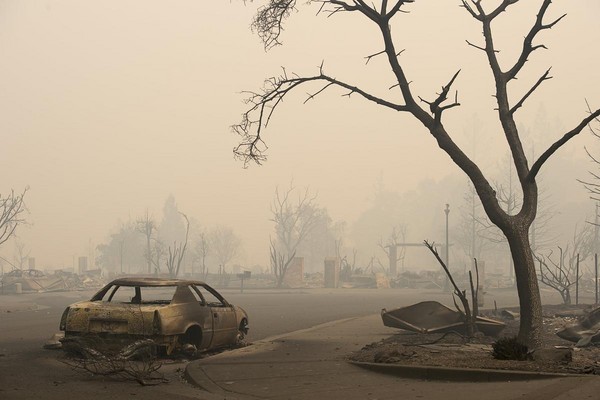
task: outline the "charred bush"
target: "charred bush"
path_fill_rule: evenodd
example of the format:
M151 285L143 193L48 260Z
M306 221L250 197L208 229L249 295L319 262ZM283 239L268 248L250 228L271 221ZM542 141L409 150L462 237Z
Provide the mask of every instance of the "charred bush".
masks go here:
M517 337L509 337L507 338L501 338L496 341L492 345L492 355L494 359L503 360L514 360L523 361L528 359L528 347L522 344L517 341Z
M95 376L111 377L122 380L130 380L135 381L142 385L155 385L167 382L166 378L158 371L163 364L157 359L156 343L149 339L144 339L132 342L124 347L119 347L119 351L115 350L114 344L90 336L82 338L70 338L61 340L68 357L62 361L75 370L85 371Z

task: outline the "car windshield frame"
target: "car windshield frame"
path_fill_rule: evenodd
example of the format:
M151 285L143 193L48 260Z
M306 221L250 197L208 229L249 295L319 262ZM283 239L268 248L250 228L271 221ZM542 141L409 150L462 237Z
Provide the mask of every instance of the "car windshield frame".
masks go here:
M211 306L211 305L219 307L231 307L231 304L217 291L213 288L207 284L203 283L190 284L190 288L197 293L202 300L203 305ZM213 304L212 302L208 302L203 294L201 289L204 289L221 302L222 305L218 306Z
M187 302L189 298L186 292L193 296L195 292L202 300L200 304L210 306L202 292L205 290L208 292L222 303L221 307L231 307L231 305L218 291L206 283L199 281L159 280L155 281L151 280L131 280L127 279L118 279L111 282L104 287L93 296L89 301L109 303L112 302L113 297L120 287L130 287L135 288L136 297L140 297L140 292L145 287L176 287L175 291L168 304L175 304ZM160 301L149 303L144 303L142 298L142 302L138 303L131 302L131 304L166 304L166 302ZM107 299L103 300L107 295Z

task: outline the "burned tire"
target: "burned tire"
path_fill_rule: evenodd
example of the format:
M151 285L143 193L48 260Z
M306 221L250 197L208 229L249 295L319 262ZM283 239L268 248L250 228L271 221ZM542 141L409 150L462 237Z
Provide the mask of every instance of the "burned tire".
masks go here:
M196 353L197 350L201 348L202 340L202 329L198 326L193 326L188 328L184 335L180 337L181 348L183 352L188 353L192 355Z
M248 333L249 328L247 319L243 318L238 328L238 332L237 337L236 344L243 344L246 337Z

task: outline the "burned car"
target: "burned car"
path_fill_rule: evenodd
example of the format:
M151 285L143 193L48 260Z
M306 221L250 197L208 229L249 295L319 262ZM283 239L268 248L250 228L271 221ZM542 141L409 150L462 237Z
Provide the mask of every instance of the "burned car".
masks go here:
M113 281L105 286L88 301L75 303L66 308L61 318L60 329L65 335L65 340L75 339L88 336L99 337L108 340L117 340L129 341L143 339L151 339L168 354L189 346L199 351L234 345L242 341L248 331L248 315L242 308L229 303L213 288L201 281L157 278L121 278Z

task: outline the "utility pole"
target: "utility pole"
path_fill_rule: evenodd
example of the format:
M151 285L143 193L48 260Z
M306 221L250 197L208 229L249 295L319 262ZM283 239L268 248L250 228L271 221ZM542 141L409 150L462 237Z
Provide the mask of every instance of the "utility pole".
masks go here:
M471 207L472 205L471 216L471 261L476 258L476 231L476 219L475 215L476 211L475 192L474 187L471 191Z
M446 243L445 250L445 261L446 265L450 270L449 261L449 227L448 229L449 223L449 212L450 214L449 204L446 204L445 212L446 218L446 222L445 229L446 227L445 238Z
M120 273L122 276L123 272L123 257L124 243L124 239L122 239L119 244L120 244Z
M594 253L597 254L598 252L598 239L599 223L598 218L599 220L598 210L599 206L598 202L596 202L595 207L595 212L594 233Z

